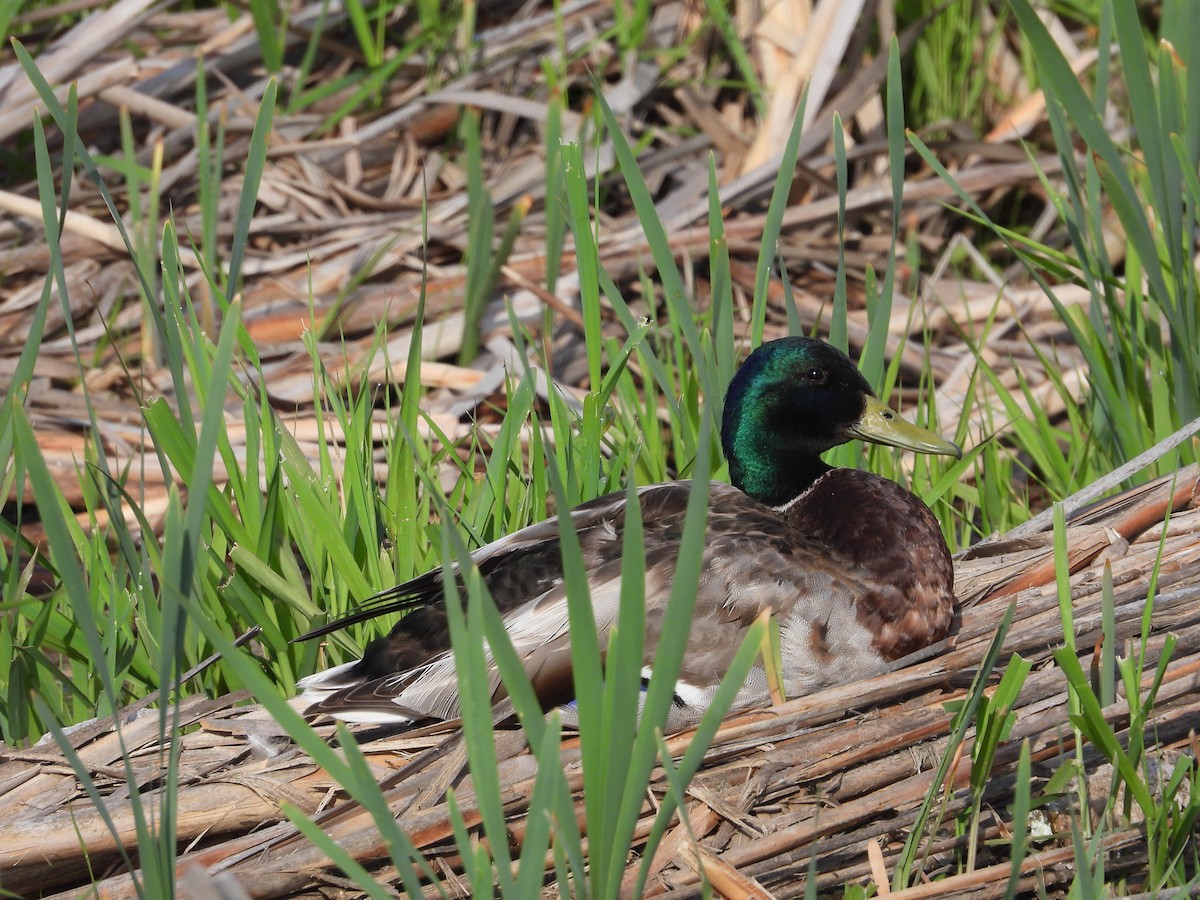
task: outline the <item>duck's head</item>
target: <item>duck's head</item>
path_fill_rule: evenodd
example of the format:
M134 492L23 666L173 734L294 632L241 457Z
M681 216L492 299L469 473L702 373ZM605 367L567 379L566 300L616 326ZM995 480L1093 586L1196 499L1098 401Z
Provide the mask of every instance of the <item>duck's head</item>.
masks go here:
M764 344L751 354L732 379L726 398L721 439L734 485L761 502L777 507L795 498L829 467L819 459L823 452L856 438L925 453L962 456L957 445L903 419L876 398L869 384L846 355L823 341L801 337L787 337Z

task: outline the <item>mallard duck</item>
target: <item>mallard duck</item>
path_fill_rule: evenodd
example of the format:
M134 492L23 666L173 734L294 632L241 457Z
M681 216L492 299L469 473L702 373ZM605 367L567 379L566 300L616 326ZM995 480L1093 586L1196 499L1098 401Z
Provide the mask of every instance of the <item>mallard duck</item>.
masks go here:
M962 455L957 445L904 420L879 401L849 358L823 341L790 336L761 345L741 366L728 388L721 436L733 484L712 483L703 566L687 650L667 728L673 732L697 723L746 631L763 609L771 606L779 623L784 688L789 698L887 670L888 664L947 635L954 608L952 561L938 525L926 504L894 482L864 471L830 467L819 458L824 451L856 438L932 454ZM408 611L388 634L371 642L362 658L301 679L308 714L326 713L351 722L409 724L457 717L459 703L443 595L443 573L439 568L386 592L359 612L311 631L305 639L387 612ZM573 697L569 640L557 517L504 536L472 553L545 709L569 704ZM646 642L643 675L648 676L664 618L691 482L677 481L640 488L646 559ZM601 646L618 610L625 493L603 496L570 511L584 554ZM767 703L769 698L762 668L753 671L734 704L739 709ZM503 685L497 685L494 702L503 698Z

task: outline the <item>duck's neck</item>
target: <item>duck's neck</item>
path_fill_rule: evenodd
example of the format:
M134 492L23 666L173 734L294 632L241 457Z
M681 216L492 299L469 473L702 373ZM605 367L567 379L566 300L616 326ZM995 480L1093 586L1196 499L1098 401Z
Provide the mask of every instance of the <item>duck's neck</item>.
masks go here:
M829 421L854 420L847 412L816 401L802 392L786 390L778 378L766 379L760 371L766 363L752 356L736 375L728 390L722 428L722 445L729 464L732 484L758 502L777 508L787 505L803 494L821 476L832 468L820 459L821 453L846 440L836 436L822 423Z
M729 456L731 483L759 503L776 508L788 506L809 489L816 480L832 468L817 456L792 457L784 467L770 459L768 454L751 452L747 454L736 453Z

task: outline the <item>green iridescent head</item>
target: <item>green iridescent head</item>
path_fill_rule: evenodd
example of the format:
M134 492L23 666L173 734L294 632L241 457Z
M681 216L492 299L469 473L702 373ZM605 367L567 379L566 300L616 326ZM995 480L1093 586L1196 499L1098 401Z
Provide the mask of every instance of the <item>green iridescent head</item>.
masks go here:
M815 338L789 337L763 344L745 361L730 384L726 398L721 441L730 466L731 482L756 500L776 507L797 497L829 468L819 457L823 452L855 438L926 453L962 456L959 447L931 432L905 421L878 400L851 360L837 349Z

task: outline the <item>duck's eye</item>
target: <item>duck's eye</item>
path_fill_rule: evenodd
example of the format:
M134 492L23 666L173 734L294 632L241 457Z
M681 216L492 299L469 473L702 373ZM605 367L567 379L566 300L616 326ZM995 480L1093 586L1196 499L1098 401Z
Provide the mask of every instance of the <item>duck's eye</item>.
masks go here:
M819 385L825 383L827 379L827 374L825 370L821 368L814 367L806 370L803 376L804 380L808 381L813 384Z

